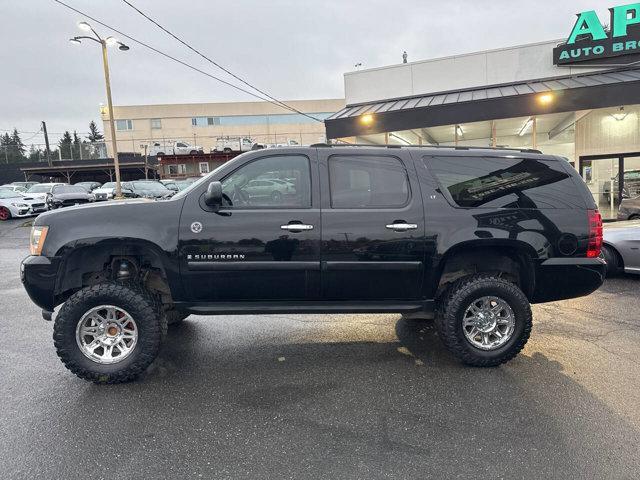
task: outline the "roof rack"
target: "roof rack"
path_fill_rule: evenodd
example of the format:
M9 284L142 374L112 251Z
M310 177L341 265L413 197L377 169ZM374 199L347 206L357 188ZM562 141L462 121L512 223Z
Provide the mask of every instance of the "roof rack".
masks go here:
M367 144L361 144L343 143L337 144L318 143L310 145L310 147L319 148L344 147L364 147L385 148L389 148L393 149L398 148L415 148L465 150L485 150L508 151L516 151L522 153L529 153L542 154L542 151L535 149L512 147L501 147L467 146L427 145L389 145Z

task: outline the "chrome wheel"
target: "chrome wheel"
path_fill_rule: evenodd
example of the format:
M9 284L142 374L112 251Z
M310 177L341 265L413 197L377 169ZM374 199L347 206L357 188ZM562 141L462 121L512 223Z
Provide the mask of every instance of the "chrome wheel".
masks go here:
M94 362L102 364L113 364L122 361L132 353L136 345L138 337L138 329L134 320L124 309L111 305L101 305L86 312L81 318L76 327L76 339L78 346L83 354Z
M484 296L473 301L466 309L463 318L463 331L467 340L475 347L484 350L494 350L504 345L512 337L515 326L515 317L512 309L507 302L500 298L495 296Z

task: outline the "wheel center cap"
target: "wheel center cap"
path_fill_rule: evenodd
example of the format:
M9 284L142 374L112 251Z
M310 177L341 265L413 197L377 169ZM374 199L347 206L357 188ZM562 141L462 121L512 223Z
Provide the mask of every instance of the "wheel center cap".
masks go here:
M476 328L483 333L487 333L492 331L495 329L497 322L494 314L490 313L479 312L477 315L478 320L476 323Z
M111 337L115 337L119 332L119 328L116 326L112 324L113 325L109 325L106 330L107 336Z

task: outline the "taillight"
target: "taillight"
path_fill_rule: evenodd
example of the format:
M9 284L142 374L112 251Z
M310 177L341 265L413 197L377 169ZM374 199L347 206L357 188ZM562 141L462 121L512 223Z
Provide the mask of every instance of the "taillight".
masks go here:
M588 258L595 258L600 256L603 238L603 227L601 215L598 210L588 210L589 238L588 236L587 255Z

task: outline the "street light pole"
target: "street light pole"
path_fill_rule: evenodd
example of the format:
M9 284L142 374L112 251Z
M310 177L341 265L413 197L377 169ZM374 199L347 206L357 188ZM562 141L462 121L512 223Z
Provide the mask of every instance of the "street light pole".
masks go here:
M102 38L88 23L83 21L78 23L78 27L84 31L93 33L94 36L77 36L70 39L70 43L78 44L82 43L81 40L85 39L93 41L101 45L103 64L107 98L112 147L114 162L114 168L116 179L115 198L122 198L121 178L120 176L119 157L117 147L116 132L111 91L109 67L108 63L107 46L118 46L119 50L125 51L130 50L128 46L113 37Z
M102 40L100 41L102 50L103 62L106 90L111 134L112 148L114 160L114 167L116 179L116 183L115 194L116 198L121 198L122 196L119 161L117 147L116 134L112 100L110 80L107 51L107 46L106 41Z

